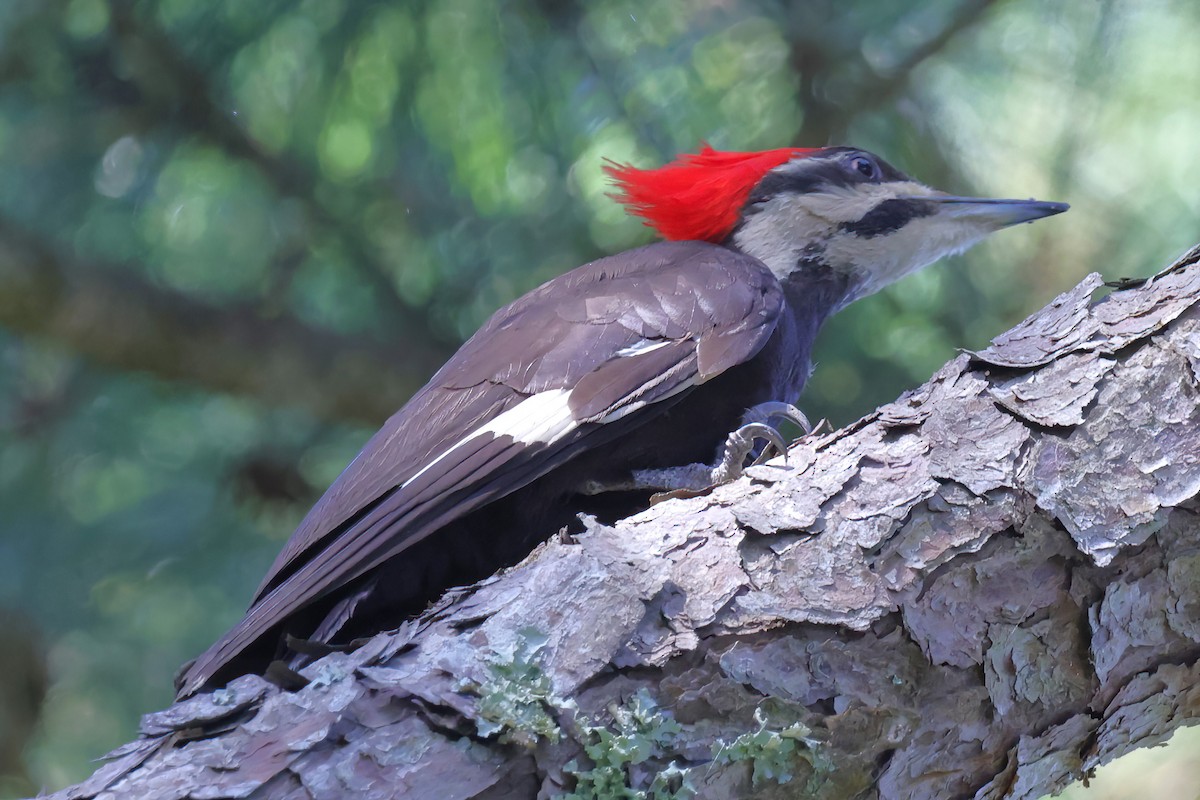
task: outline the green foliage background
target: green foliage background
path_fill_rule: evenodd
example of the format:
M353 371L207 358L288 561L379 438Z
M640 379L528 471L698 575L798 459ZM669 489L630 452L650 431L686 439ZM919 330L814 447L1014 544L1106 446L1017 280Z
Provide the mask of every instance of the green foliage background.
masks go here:
M1189 0L934 0L918 3L823 0L392 0L6 0L0 4L0 605L7 644L0 674L0 796L60 786L89 774L92 759L133 736L138 715L170 702L172 672L233 623L291 528L372 431L494 309L550 277L597 256L646 242L649 234L606 197L603 158L653 165L704 140L728 150L847 142L876 151L910 174L955 193L1068 200L1070 214L1009 232L845 311L826 329L803 408L840 426L923 380L960 348L977 348L1094 269L1111 278L1151 273L1200 239L1200 6Z

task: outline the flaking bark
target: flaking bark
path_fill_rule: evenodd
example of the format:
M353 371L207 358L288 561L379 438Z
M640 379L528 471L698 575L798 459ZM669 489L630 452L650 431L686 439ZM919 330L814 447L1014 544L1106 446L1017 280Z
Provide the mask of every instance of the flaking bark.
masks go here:
M664 502L613 527L592 524L582 536L555 538L518 567L447 598L424 617L351 653L328 656L305 671L314 681L298 692L284 692L253 676L144 718L143 734L86 781L56 798L467 798L600 797L1035 798L1130 750L1162 741L1200 713L1200 247L1145 285L1092 300L1102 281L1094 275L979 353L960 355L923 386L843 430L802 440L789 455L705 496Z

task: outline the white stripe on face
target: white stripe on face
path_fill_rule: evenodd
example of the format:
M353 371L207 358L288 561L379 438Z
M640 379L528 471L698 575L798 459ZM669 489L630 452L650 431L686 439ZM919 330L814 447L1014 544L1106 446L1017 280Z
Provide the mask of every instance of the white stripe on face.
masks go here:
M814 192L776 195L763 203L736 232L733 239L741 250L760 259L782 282L795 270L804 268L803 256L814 251L826 268L850 275L856 287L852 299L868 295L945 256L964 251L1000 226L955 213L954 206L936 207L930 214L913 217L897 228L874 235L859 235L849 223L859 222L888 200L931 197L942 194L915 181L899 181L876 184L858 184L846 187L834 186Z

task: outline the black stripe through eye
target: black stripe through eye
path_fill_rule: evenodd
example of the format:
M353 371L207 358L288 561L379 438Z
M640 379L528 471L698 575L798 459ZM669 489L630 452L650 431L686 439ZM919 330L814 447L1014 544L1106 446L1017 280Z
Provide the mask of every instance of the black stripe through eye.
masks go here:
M857 221L840 223L839 229L863 238L870 238L890 233L898 230L914 219L932 215L935 210L935 204L920 200L892 198L884 201L873 208Z

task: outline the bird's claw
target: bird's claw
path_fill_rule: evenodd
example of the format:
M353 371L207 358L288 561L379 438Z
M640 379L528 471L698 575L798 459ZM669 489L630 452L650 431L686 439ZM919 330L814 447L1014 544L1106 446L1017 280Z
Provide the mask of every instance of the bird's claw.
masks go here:
M779 401L769 401L750 407L743 416L741 426L729 435L720 462L713 468L711 473L714 484L724 483L740 476L744 470L745 459L753 451L755 442L761 439L769 443L754 461L754 466L763 463L772 455L772 449L786 459L788 444L774 426L769 422L787 420L799 426L807 436L815 429L803 412L792 404Z
M755 423L767 423L773 420L788 420L799 426L806 435L812 433L814 428L804 413L798 408L792 404L779 401L768 401L754 406L748 409L743 416L742 421L743 426Z
M579 488L580 494L595 495L613 491L656 489L668 491L667 496L682 496L674 493L691 493L702 492L740 477L744 471L746 458L753 452L758 441L766 441L766 445L752 464L760 464L777 452L786 459L788 442L769 421L776 420L788 420L799 426L807 435L815 430L805 415L793 405L785 402L765 402L749 408L743 417L741 425L729 434L715 465L695 463L678 467L634 470L627 479L603 482L592 480L584 481Z
M730 433L725 445L721 460L712 470L711 479L716 486L738 478L742 474L746 457L751 453L757 440L763 439L780 454L786 454L787 443L775 428L760 422L753 422L742 426Z

